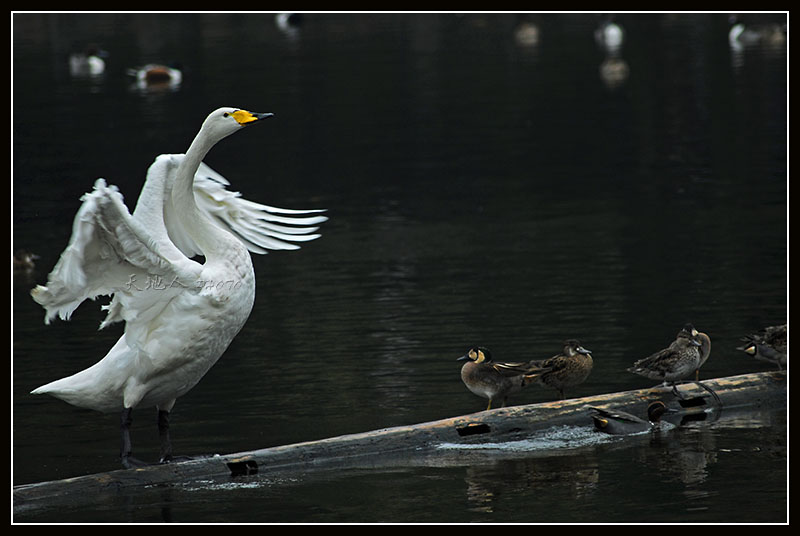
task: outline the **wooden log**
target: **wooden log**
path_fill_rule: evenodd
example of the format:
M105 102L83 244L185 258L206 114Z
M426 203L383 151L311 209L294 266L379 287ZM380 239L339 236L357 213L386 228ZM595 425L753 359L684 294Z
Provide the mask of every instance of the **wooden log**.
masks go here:
M15 513L50 507L66 502L90 501L92 496L207 479L235 479L255 474L272 475L347 467L386 467L404 464L430 463L438 445L445 443L466 445L515 440L550 427L568 425L591 426L590 407L596 406L620 409L644 416L648 404L654 400L661 400L674 409L680 409L682 418L745 407L786 407L787 381L786 371L773 371L706 380L699 384L693 382L679 385L680 399L668 388L658 387L542 403L501 408L414 425L396 427L246 452L76 477L62 480L14 486L13 496Z

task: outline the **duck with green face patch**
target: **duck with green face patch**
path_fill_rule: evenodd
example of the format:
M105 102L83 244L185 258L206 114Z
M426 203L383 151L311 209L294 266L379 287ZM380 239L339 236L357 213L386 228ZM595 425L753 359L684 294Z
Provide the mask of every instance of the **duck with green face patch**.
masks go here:
M643 432L651 430L659 424L663 415L669 411L663 402L659 401L655 401L648 405L647 412L647 420L641 418L633 414L618 410L610 410L594 407L590 408L593 410L592 418L594 425L597 430L610 434L618 434L622 435Z
M582 384L588 377L593 367L593 360L591 351L583 347L579 341L574 339L568 339L564 343L561 353L543 361L531 361L530 365L542 369L542 373L537 376L536 381L541 384L557 390L561 399L565 399L565 389Z
M473 347L465 355L458 358L459 361L468 361L462 366L461 373L462 381L472 393L489 400L487 410L491 409L494 402L501 401L501 407L505 406L509 395L519 392L524 387L533 382L541 370L529 363L513 363L495 362L490 351L483 347Z

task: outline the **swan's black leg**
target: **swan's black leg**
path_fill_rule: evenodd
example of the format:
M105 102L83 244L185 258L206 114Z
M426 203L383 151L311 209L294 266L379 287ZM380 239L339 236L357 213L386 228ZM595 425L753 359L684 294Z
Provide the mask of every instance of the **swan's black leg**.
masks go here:
M127 460L130 456L132 448L130 437L130 426L132 422L132 416L131 418L132 408L124 408L121 414L121 431L122 435L121 456L123 466L127 466Z
M144 463L132 457L132 445L130 435L130 427L132 423L132 408L124 408L121 414L121 431L122 435L121 458L123 467L130 468L145 465Z
M169 430L169 412L164 410L158 409L158 427L161 449L159 463L166 463L172 460L172 447Z
M159 463L164 464L164 463L185 461L194 459L193 457L185 456L174 456L172 452L172 446L169 428L169 419L170 413L169 411L158 409L158 428L161 447L161 451Z

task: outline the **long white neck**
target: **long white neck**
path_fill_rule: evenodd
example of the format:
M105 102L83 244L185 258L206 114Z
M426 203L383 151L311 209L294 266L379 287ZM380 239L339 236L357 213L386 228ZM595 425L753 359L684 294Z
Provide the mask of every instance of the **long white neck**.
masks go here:
M200 248L207 261L221 257L230 247L231 242L236 240L232 235L215 225L204 215L199 211L195 201L193 184L195 175L202 161L211 148L218 140L213 140L201 129L188 149L177 170L172 190L172 199L174 208L184 224L188 234Z

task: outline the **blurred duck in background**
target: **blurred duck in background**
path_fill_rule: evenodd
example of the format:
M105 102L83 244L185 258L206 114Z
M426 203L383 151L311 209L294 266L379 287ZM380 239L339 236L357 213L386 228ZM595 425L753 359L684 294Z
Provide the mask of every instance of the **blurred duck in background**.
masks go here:
M156 64L153 63L128 70L128 74L134 78L134 84L136 88L141 90L154 89L168 89L173 90L179 88L183 80L183 73L179 65L175 64L170 65Z
M91 45L86 47L83 51L70 54L69 59L69 67L70 75L74 77L97 77L104 74L106 67L105 59L110 55L95 45Z

